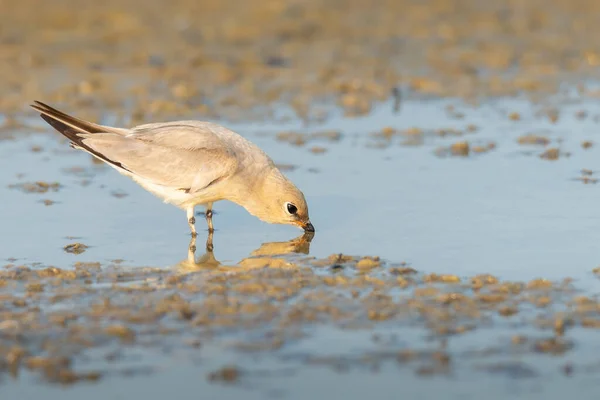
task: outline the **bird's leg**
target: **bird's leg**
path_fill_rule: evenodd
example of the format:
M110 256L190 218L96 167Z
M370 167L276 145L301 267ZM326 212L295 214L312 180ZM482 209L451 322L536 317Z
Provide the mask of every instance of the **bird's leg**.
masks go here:
M208 225L208 229L210 233L214 232L214 229L212 219L212 210L207 210L206 213L206 218Z
M209 232L206 243L206 251L209 252L213 252L214 247L213 244L213 231L209 231Z
M191 263L195 263L196 240L196 238L197 237L193 236L190 241L188 249L188 261Z
M187 215L188 223L191 231L191 235L193 239L194 238L198 235L197 234L195 226L194 207L193 206L188 208L187 209Z
M212 219L213 214L212 209L212 203L208 203L206 207L205 215L208 226L209 233L215 232L214 231L214 229Z

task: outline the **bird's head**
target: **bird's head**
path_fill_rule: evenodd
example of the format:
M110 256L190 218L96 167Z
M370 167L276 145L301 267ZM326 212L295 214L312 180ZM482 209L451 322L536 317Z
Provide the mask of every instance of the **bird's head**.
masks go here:
M308 207L306 200L302 192L287 178L277 169L275 168L265 174L263 178L257 182L256 186L251 192L247 199L242 199L241 205L246 208L249 213L266 222L280 224L289 224L297 226L307 232L314 232L314 227L310 221Z

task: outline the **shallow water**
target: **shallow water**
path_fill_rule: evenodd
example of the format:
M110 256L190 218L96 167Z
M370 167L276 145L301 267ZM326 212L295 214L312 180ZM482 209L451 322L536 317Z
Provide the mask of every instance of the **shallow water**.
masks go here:
M574 286L591 296L599 291L598 280L592 271L600 262L598 201L599 185L578 182L582 169L599 170L598 147L582 148L581 142L598 138L597 100L575 100L566 96L546 100L543 107L518 98L489 101L475 107L452 100L409 100L395 113L387 103L365 117L351 118L336 116L321 124L307 126L295 121L284 123L224 124L245 135L267 151L277 163L297 166L287 174L305 192L316 233L310 245L310 256L320 258L339 253L378 256L392 264L404 262L422 273L452 273L464 278L479 274L492 274L504 280L528 280L540 277L552 280L573 279ZM77 362L83 370L98 368L108 372L98 383L80 383L67 389L49 386L27 372L14 382L4 378L0 383L10 398L35 398L41 394L65 398L117 398L134 395L154 400L177 392L179 398L196 398L199 392L212 398L301 398L330 395L339 390L352 399L380 393L377 398L396 398L399 390L415 399L448 394L447 398L476 398L484 391L491 398L565 397L575 386L583 396L595 390L597 370L595 331L577 327L568 332L577 345L563 357L531 352L511 353L506 349L515 333L545 336L530 326L507 323L451 338L447 348L453 359L445 372L422 376L395 360L395 352L409 347L434 351L444 344L430 339L420 327L390 322L373 328L347 330L327 325L303 327L305 336L278 349L247 354L235 351L230 344L246 332L234 329L225 339L214 338L195 353L174 345L172 349L137 346L127 350L132 359L112 364L93 358ZM189 234L184 212L163 203L109 167L94 164L87 154L71 150L58 134L16 132L13 139L0 140L1 258L16 264L70 267L77 261L97 261L103 264L122 259L121 268L155 267L167 269L187 258ZM214 257L223 264L235 264L265 243L289 241L301 233L294 227L263 224L237 206L224 202L215 207ZM335 129L343 134L339 141L319 139L300 147L274 139L278 131L310 132ZM436 149L465 139L474 143L496 143L491 151L466 157L436 155ZM371 135L388 126L401 130L417 127L426 131L421 145L402 146L403 137L395 136L388 141ZM231 363L247 371L236 384L211 383L206 377L209 372ZM8 186L33 181L60 182L57 192L29 193ZM517 138L529 132L543 135L552 141L547 147L519 145ZM572 154L552 161L538 157L548 147L557 147ZM158 370L132 377L118 372L129 364ZM492 358L470 358L468 351L500 346ZM69 254L62 247L77 241L90 246L83 254ZM441 137L435 129L465 130L470 123L478 126L476 131ZM555 124L542 112L549 104L561 112ZM204 219L197 218L199 249L204 239ZM564 365L576 364L572 377L563 373ZM324 155L308 151L314 145L326 147ZM510 120L508 113L518 111L521 120ZM39 202L44 198L57 202L48 206ZM589 113L584 119L576 115L581 109ZM520 318L536 317L535 309Z
M341 130L343 137L337 142L314 141L329 150L324 154L314 154L307 150L313 143L301 147L275 141L273 135L290 127L303 129L300 124L229 125L263 147L279 163L297 166L297 170L286 172L306 194L317 233L311 245L311 255L320 257L335 253L377 255L391 261L407 261L420 270L468 275L485 271L509 279L530 279L541 275L553 279L569 276L582 280L598 262L596 227L600 220L594 213L598 186L575 181L582 169L596 170L597 148L581 149L580 142L596 139L598 123L591 115L580 121L573 114L582 109L593 113L593 103L561 106L561 119L554 124L533 115L536 109L525 101L508 100L475 108L459 105L457 109L466 115L462 120L450 118L443 108L454 101L407 102L397 115L384 105L367 117L350 119L334 118L319 126L303 128L308 132L330 129ZM9 244L2 253L23 262L53 264L84 260L103 261L122 259L130 266L171 264L186 254L188 230L183 212L160 201L108 167L93 164L89 155L72 150L53 132L0 143L2 197L5 205L0 211L3 222L2 235ZM215 256L224 263L238 261L264 242L288 240L300 234L297 228L262 223L237 206L223 201L215 207ZM368 135L383 128L462 129L474 123L479 131L456 137L430 137L419 147L401 146L397 138L385 149L373 148L376 140ZM432 153L437 147L464 140L496 142L497 148L488 153L462 157L439 158ZM544 147L518 145L517 137L531 132L544 134L563 149L573 154L553 162L538 158ZM8 189L8 185L41 180L64 185L57 193L34 194ZM73 256L56 250L71 241L66 237L74 237L92 247L82 256ZM509 121L504 111L520 110L522 121ZM38 201L48 198L58 203L45 207ZM205 229L204 221L198 217L197 228ZM39 152L28 151L33 145L44 148ZM68 172L73 167L83 171Z

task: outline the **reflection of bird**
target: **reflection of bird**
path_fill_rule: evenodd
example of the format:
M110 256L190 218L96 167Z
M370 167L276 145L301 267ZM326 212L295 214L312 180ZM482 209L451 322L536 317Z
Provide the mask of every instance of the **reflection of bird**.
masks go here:
M257 249L252 252L250 256L270 256L283 255L292 253L309 254L310 244L314 236L314 233L306 232L302 235L286 242L268 242L264 243Z
M277 260L276 256L283 256L295 253L300 254L309 254L310 248L310 244L314 236L313 232L305 232L304 234L291 240L283 242L268 242L264 243L247 257L241 260L237 265L251 267L257 265L257 261L264 261L267 263ZM192 238L188 248L188 258L180 263L176 266L184 270L213 269L219 267L225 268L215 257L213 252L214 248L213 243L213 233L209 232L206 243L206 252L196 259L195 256L196 249L195 238ZM264 262L260 265L266 264Z
M204 205L209 231L213 231L212 216L212 204L221 200L229 200L244 207L249 213L268 223L289 224L296 225L309 232L315 232L309 218L308 207L303 193L277 168L270 157L254 144L238 134L214 123L198 121L181 121L145 124L128 129L104 126L73 117L37 101L31 107L40 112L43 119L71 141L71 147L85 151L114 168L166 202L186 210L192 237L196 236L194 209L196 205Z

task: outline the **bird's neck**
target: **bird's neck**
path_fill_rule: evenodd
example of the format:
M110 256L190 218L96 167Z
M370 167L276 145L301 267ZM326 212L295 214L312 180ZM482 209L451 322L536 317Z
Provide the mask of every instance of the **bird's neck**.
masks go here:
M247 170L242 174L235 175L236 185L230 185L234 191L228 194L229 200L245 207L247 203L259 202L263 195L266 180L270 172L267 168L260 170Z
M230 194L229 200L243 207L252 215L262 220L267 220L271 211L265 205L265 199L269 197L267 180L271 179L270 175L279 172L275 169L266 168L241 175L236 177L239 184L235 185L235 192Z

